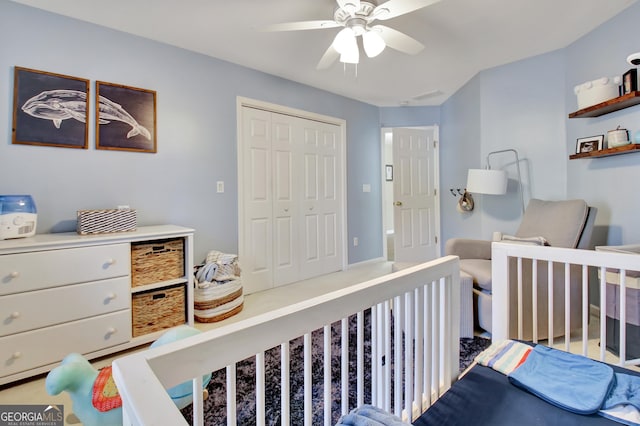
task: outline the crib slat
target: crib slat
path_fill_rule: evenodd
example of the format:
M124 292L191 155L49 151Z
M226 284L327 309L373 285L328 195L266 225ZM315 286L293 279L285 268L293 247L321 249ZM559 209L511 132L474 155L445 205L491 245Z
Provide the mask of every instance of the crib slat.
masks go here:
M415 316L414 320L415 334L415 368L414 399L417 405L416 408L418 413L422 413L424 405L423 403L424 395L422 391L424 385L423 380L423 363L419 361L423 359L424 349L423 343L424 339L423 314L424 310L422 303L423 303L423 288L417 288L414 292L414 310Z
M423 381L423 392L426 398L426 403L429 407L432 403L432 365L433 361L432 356L432 347L433 333L431 317L428 313L431 312L432 302L432 286L428 284L424 286L423 298L424 297L425 314L423 320L423 326L425 334L425 338L423 339L424 355L423 372L424 376Z
M348 414L349 408L349 341L348 318L343 318L341 321L341 394L341 414L344 415Z
M362 406L364 403L364 315L363 311L358 311L357 315L356 334L356 349L357 351L356 360L357 390L356 388L357 396L357 406Z
M553 315L554 309L553 274L553 262L549 260L547 269L548 295L548 345L553 347L554 335L554 317Z
M384 377L380 391L383 396L383 407L386 411L391 412L391 395L384 391L390 389L391 385L391 306L389 301L384 301L384 320L383 327L384 347L383 358L385 361L383 379Z
M304 349L303 347L304 358L304 426L312 426L312 360L311 356L312 344L311 333L306 333L304 336Z
M588 354L588 334L589 312L589 308L588 269L588 265L582 265L582 355L586 357Z
M564 287L565 291L564 295L564 299L565 304L564 309L565 316L564 320L565 328L565 351L570 352L570 316L571 312L570 299L571 295L570 282L570 264L565 262L564 281Z
M203 412L204 408L203 399L203 384L202 377L198 375L193 381L192 389L193 401L192 405L193 411L193 426L204 426L204 419Z
M402 309L400 296L398 296L393 299L393 319L394 323L393 344L394 363L393 374L394 381L393 404L393 411L396 416L401 416L402 404L402 355L401 351L402 345L402 325L401 321Z
M532 320L533 328L532 335L534 343L538 343L538 286L536 285L531 285L532 297ZM536 258L532 262L532 283L538 283L538 262Z
M226 366L226 385L227 393L226 397L227 405L226 403L227 423L228 426L236 426L237 419L236 404L236 364Z
M620 309L620 315L619 322L620 326L619 359L619 365L624 367L626 358L626 335L627 323L626 319L627 315L626 308L626 289L626 269L620 269L619 272L620 299L619 303Z
M413 344L414 338L413 331L413 293L407 292L405 295L405 329L404 362L405 377L404 388L404 395L406 418L409 421L413 421L413 377L414 372L413 363Z
M441 385L440 370L441 337L440 333L439 320L441 316L440 307L440 287L434 283L433 286L432 315L432 319L433 341L432 345L433 361L433 375L434 385L437 397L440 397L440 389Z
M332 422L331 419L331 404L332 400L331 395L331 389L332 385L331 380L331 325L325 325L323 329L323 388L324 426L330 426Z
M600 342L606 342L606 313L607 309L606 296L607 291L606 280L606 269L604 266L600 268L600 332ZM606 344L600 343L600 361L605 361L605 356ZM614 314L613 312L609 313L613 316Z
M518 338L523 339L523 302L523 288L522 265L522 259L517 257L517 308L518 306L517 315L517 320Z
M265 375L264 352L259 352L256 356L256 422L257 426L265 426Z
M281 344L281 414L282 424L285 425L290 424L290 346L288 341Z

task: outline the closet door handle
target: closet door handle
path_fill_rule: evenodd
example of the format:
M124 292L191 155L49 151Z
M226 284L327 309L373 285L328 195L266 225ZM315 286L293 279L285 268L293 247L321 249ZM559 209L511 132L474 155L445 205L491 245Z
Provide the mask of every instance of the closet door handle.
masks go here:
M393 203L395 204L393 205L397 206L401 206L404 204L400 201L397 201Z

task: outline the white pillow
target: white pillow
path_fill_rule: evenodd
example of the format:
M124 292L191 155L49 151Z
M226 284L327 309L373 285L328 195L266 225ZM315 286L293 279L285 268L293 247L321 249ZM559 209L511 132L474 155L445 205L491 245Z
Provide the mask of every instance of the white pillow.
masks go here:
M502 235L502 241L514 243L533 245L542 246L551 246L545 238L541 236L533 237L517 237L510 235Z

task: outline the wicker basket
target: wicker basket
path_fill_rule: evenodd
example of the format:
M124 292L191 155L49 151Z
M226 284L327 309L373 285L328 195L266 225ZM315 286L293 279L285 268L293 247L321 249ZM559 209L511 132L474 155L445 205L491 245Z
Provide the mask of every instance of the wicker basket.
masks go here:
M181 278L185 276L184 265L184 242L183 238L178 238L174 239L158 240L150 242L136 243L132 243L131 248L131 259L132 265L131 270L133 287L175 279Z
M180 325L186 323L185 300L185 289L184 285L177 285L177 286L156 290L134 294L132 298L132 336L136 337Z
M77 232L82 235L109 233L131 231L136 231L136 210L130 209L110 209L106 210L77 210Z

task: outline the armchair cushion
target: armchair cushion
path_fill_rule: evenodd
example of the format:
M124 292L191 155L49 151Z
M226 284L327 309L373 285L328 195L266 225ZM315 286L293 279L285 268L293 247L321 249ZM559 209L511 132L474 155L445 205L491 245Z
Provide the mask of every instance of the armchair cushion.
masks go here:
M516 237L536 237L541 236L545 238L551 246L573 248L577 247L582 235L589 209L587 203L583 200L547 201L536 199L531 199L528 205L519 228L516 233Z
M460 259L460 269L473 277L474 284L482 289L490 292L491 290L492 273L491 266L491 260L481 259Z
M448 239L445 245L445 254L458 256L461 259L482 259L491 260L491 241L480 240L459 238Z

